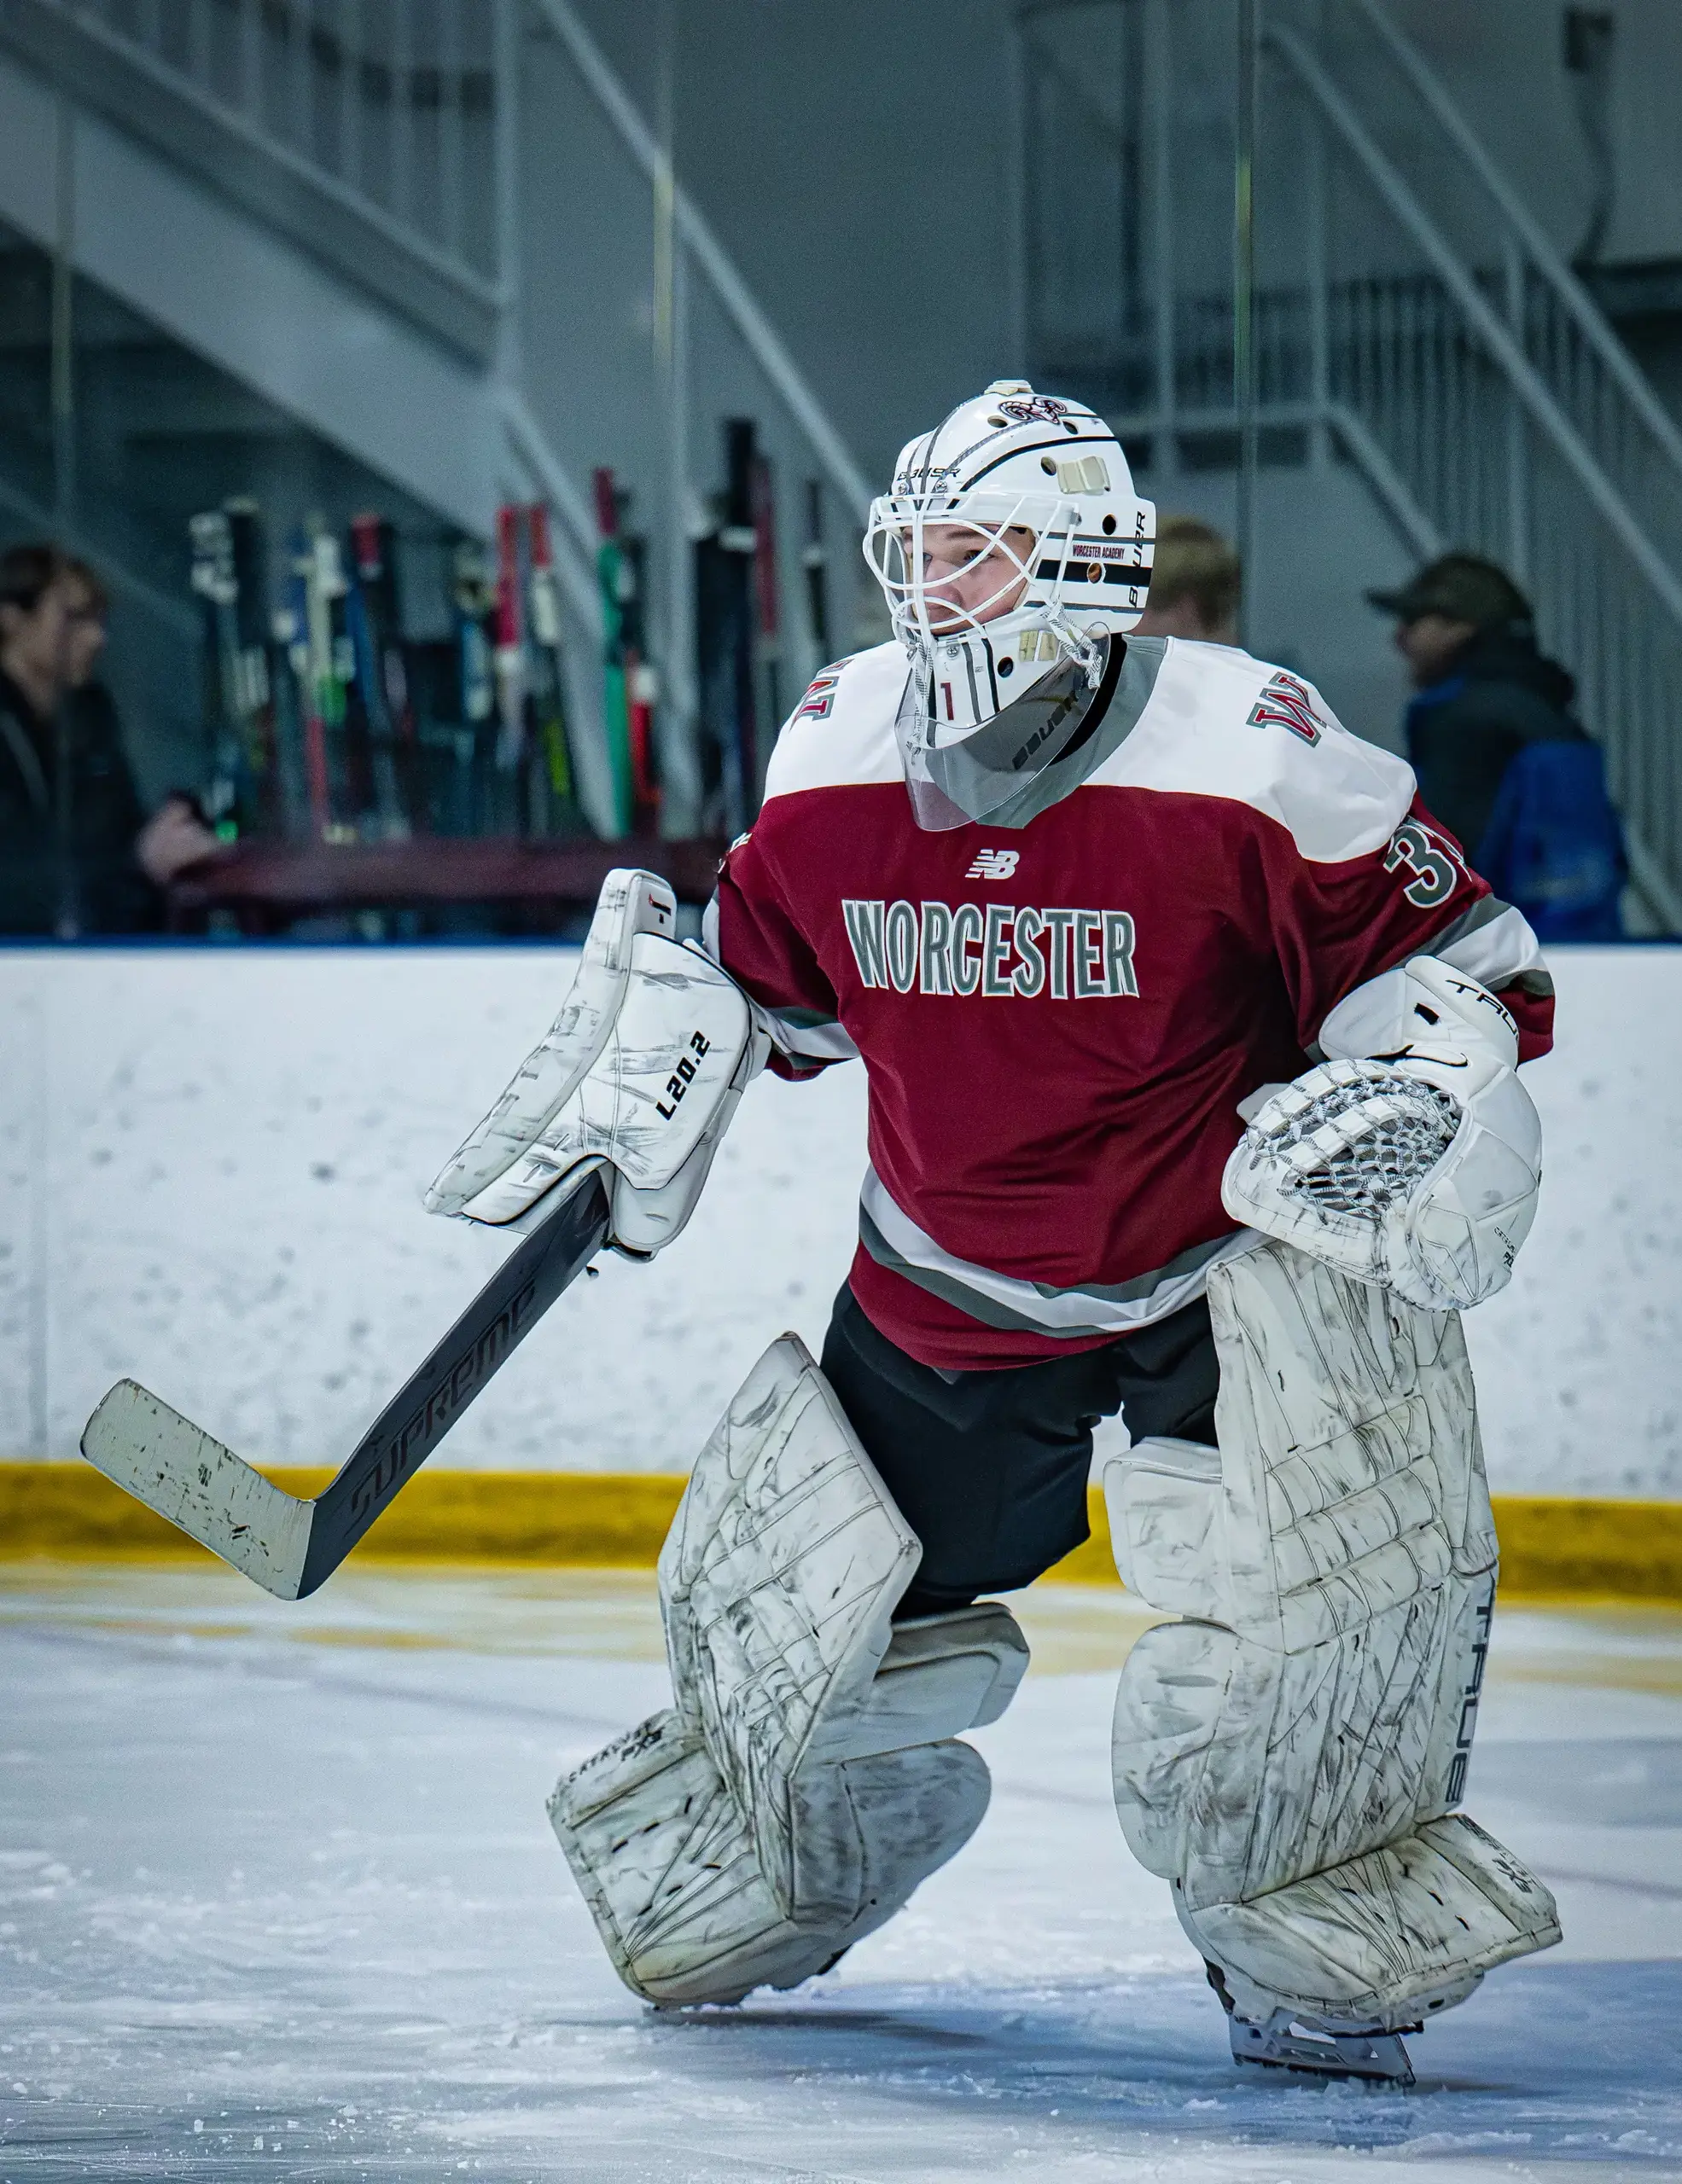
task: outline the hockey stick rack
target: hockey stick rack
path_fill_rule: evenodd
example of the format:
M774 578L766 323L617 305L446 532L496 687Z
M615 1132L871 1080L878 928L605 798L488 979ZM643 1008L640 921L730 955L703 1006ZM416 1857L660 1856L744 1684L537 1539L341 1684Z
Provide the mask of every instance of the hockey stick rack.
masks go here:
M293 1600L309 1596L330 1576L539 1319L607 1242L608 1194L599 1170L592 1167L525 1238L380 1415L323 1492L312 1501L290 1495L137 1382L124 1379L109 1390L87 1423L80 1443L83 1455L113 1482L277 1598Z

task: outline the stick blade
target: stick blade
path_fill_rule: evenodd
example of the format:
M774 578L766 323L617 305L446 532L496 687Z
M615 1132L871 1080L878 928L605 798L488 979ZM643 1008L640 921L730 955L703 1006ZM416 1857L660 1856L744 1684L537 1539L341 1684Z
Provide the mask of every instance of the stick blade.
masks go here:
M316 1504L290 1496L138 1383L124 1379L107 1393L87 1423L79 1445L85 1458L116 1484L278 1599L298 1598Z

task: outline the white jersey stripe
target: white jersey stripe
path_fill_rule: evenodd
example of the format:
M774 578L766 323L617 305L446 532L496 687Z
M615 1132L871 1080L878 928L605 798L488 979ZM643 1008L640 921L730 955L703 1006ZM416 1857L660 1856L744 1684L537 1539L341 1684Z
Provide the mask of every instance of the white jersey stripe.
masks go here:
M1546 971L1542 950L1534 932L1518 909L1492 897L1484 898L1442 941L1422 950L1494 990Z
M840 1022L799 1023L774 1011L757 1008L758 1012L776 1047L794 1060L829 1063L858 1059L858 1048Z

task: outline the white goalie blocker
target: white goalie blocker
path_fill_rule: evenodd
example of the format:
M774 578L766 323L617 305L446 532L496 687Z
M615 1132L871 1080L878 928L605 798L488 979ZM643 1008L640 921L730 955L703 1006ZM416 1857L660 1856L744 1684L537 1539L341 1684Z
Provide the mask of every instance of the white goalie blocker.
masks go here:
M633 1992L656 2004L730 2003L762 1984L787 1988L820 1971L900 1908L917 1885L957 1851L979 1825L990 1796L986 1763L957 1737L1004 1712L1027 1665L1027 1647L1009 1611L992 1603L894 1624L891 1617L922 1553L798 1337L773 1343L733 1401L698 1461L660 1559L659 1583L675 1704L617 1740L556 1786L550 1819L617 1971Z
M1105 1473L1112 1536L1123 1583L1148 1605L1186 1618L1148 1630L1125 1664L1113 1727L1114 1789L1125 1836L1146 1868L1173 1882L1176 1910L1229 2011L1235 2056L1305 2068L1406 2078L1400 2034L1467 1996L1493 1965L1552 1944L1560 1934L1550 1892L1511 1855L1460 1812L1493 1602L1497 1552L1459 1319L1417 1309L1278 1242L1260 1239L1210 1274L1208 1298L1219 1364L1216 1449L1179 1441L1144 1440Z
M688 1221L743 1089L764 1066L771 1043L755 1007L710 956L675 940L676 899L668 884L649 871L611 871L603 885L573 987L554 1023L493 1107L445 1165L426 1194L428 1211L522 1230L543 1216L554 1188L591 1164L612 1169L610 1244L629 1257L649 1258L673 1240Z

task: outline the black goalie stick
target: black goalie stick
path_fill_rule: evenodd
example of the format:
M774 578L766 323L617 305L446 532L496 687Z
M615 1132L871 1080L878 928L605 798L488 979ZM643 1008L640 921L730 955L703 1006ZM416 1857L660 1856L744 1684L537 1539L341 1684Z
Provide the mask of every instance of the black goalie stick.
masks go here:
M110 1389L89 1420L80 1442L83 1455L114 1483L279 1599L309 1596L330 1576L531 1329L606 1242L609 1217L607 1187L594 1168L562 1194L559 1203L520 1244L367 1432L324 1491L313 1501L291 1496L138 1384L125 1379Z

